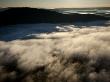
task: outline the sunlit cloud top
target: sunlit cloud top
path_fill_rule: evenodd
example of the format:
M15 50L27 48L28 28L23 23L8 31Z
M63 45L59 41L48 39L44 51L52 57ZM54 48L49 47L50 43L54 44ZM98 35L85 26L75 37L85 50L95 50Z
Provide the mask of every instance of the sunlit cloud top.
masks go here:
M110 7L110 0L0 0L0 7L16 7L14 6L22 7L31 7L46 8L69 8L74 7L72 8L77 7Z

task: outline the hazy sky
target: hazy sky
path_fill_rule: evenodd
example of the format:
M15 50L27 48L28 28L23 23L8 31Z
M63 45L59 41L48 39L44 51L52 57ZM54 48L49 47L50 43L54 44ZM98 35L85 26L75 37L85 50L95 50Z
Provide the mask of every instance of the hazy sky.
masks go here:
M76 7L110 7L110 0L0 0L0 7L9 7L18 6L33 7L48 8L61 8Z

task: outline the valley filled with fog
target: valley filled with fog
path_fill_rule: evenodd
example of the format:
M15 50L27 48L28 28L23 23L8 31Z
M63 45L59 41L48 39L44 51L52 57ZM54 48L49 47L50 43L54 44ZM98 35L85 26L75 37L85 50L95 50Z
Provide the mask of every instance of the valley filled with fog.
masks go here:
M47 23L33 24L21 24L5 26L2 26L0 30L0 82L37 82L88 82L110 82L110 30L109 21L95 21L95 22L67 24L51 24Z
M0 82L110 82L110 8L108 7L96 8L66 8L44 9L39 8L21 7L10 7L8 8L0 8Z

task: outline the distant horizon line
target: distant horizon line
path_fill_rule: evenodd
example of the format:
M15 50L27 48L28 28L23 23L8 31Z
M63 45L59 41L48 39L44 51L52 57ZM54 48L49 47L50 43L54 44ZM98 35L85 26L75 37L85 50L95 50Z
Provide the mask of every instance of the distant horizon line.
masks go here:
M110 7L106 6L108 7L105 6L99 7L64 7L54 8L50 8L38 7L34 7L22 6L10 6L8 7L0 7L1 8L35 8L48 9L58 9L71 8L110 8Z

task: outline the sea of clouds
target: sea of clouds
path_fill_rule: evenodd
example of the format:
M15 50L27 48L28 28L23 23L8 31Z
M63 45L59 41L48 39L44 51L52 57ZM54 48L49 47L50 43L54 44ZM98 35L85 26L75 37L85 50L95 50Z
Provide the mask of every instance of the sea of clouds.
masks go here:
M85 27L81 28L73 28L73 26L65 26L61 28L62 27L57 26L56 28L60 31L58 32L47 33L37 34L31 34L26 36L21 39L9 41L8 42L4 41L0 41L0 82L110 82L110 26L104 27L93 27L89 28Z

